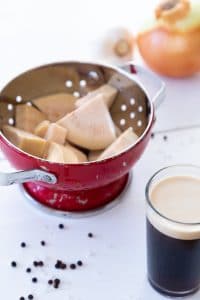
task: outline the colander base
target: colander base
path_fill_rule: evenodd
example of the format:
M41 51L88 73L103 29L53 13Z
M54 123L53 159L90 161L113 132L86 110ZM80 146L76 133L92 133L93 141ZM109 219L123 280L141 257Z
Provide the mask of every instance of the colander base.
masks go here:
M20 186L23 193L34 206L50 214L58 215L68 217L83 217L92 215L100 213L112 208L119 203L125 199L124 195L131 181L132 177L130 173L125 175L121 178L116 181L109 184L105 186L94 189L82 191L63 191L49 189L36 183L26 183Z

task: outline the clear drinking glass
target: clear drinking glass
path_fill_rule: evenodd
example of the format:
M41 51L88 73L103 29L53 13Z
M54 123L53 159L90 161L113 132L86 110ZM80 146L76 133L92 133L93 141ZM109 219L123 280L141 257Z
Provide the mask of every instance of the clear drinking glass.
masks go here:
M191 294L197 291L200 286L200 217L199 219L199 223L183 223L169 218L161 214L153 205L151 199L151 193L155 186L161 181L167 178L181 176L185 176L198 178L200 181L200 168L195 166L183 165L177 165L162 169L155 173L149 181L146 187L146 193L147 211L146 215L147 233L147 269L148 279L151 285L159 292L172 296L183 296ZM172 200L175 201L176 197Z

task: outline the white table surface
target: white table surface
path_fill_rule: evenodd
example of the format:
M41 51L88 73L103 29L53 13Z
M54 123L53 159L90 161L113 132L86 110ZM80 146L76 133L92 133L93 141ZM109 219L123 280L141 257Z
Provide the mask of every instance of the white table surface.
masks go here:
M22 295L34 294L34 299L51 300L98 300L102 299L131 300L150 300L165 299L150 287L146 279L145 228L145 204L144 193L145 185L150 176L158 169L169 164L180 163L189 163L200 164L199 150L200 146L200 75L189 79L178 80L163 78L167 87L167 96L165 101L157 112L157 121L154 131L158 132L151 141L141 160L137 164L134 169L132 182L121 204L108 212L94 217L78 220L61 219L43 214L31 206L20 192L18 186L0 187L0 235L1 239L0 254L0 277L1 299L16 300ZM0 67L1 65L0 88L13 77L28 68L48 62L59 61L71 59L100 59L98 52L101 38L108 29L123 24L136 31L141 22L156 1L133 1L125 0L121 3L116 1L80 1L76 0L70 1L21 1L0 0L0 30L1 44ZM83 260L84 266L74 271L55 271L53 265L58 257L69 263L79 259ZM29 266L35 258L45 260L45 267L41 270L36 270L31 274L25 273L25 268ZM45 282L52 276L57 276L62 279L61 288L56 291ZM5 160L0 160L0 171L8 171L12 169ZM167 141L163 140L164 131L179 127L183 129L165 133L169 136ZM15 260L19 263L18 268L14 269L9 266L11 260ZM31 283L31 279L34 275L38 277L39 283L35 284ZM20 248L20 241L24 241L28 244L26 249ZM66 228L62 231L57 228L60 222L64 223ZM42 249L39 242L44 239L48 245ZM94 238L90 239L86 236L89 231L94 232ZM191 299L199 299L200 293L196 293ZM141 63L141 59L136 54L136 62Z

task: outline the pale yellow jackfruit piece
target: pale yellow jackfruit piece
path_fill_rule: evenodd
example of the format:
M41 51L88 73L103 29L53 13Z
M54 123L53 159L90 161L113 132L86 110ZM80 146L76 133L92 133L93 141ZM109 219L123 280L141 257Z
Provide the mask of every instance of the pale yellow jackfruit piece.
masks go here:
M91 101L98 95L102 94L103 98L103 100L108 108L110 108L112 105L117 94L118 90L110 85L106 84L93 91L88 93L86 96L84 96L78 100L76 102L76 106L78 107L89 101Z
M88 161L87 157L82 151L71 145L67 144L66 143L65 148L68 151L65 151L65 155L66 155L65 158L66 161L69 154L67 153L71 152L70 153L72 152L76 157L77 161L77 163L82 162L86 162Z
M58 93L46 96L45 96L32 100L32 101L37 108L41 111L47 115L47 119L52 122L55 122L66 115L66 114L71 112L76 108L75 105L76 99L73 95L66 93Z
M138 136L134 133L132 127L130 127L120 135L106 150L102 152L102 154L98 157L98 161L106 158L111 157L122 152L128 148L129 146L134 145L137 140L138 140Z
M15 124L17 128L33 133L37 125L46 119L46 115L35 108L26 104L16 105L16 111Z
M39 124L37 125L34 131L34 134L43 138L44 138L45 135L47 131L50 124L50 121L46 120L43 121Z
M95 151L90 151L88 155L88 160L90 161L94 161L98 160L98 158L103 152L103 150L99 150ZM115 124L115 132L117 137L118 137L120 136L122 132L120 128Z
M49 161L57 163L64 163L63 147L62 149L61 145L54 143L50 143L50 144L46 158Z
M46 159L49 161L53 162L62 163L77 163L86 162L87 160L87 159L86 155L74 147L67 145L66 146L60 145L56 143L50 143L50 145Z
M101 154L102 152L102 150L97 150L99 151L90 151L88 155L88 160L91 161L96 161Z
M114 124L110 115L108 109L105 104L101 99L100 94L92 101L90 101L81 106L80 107L57 122L59 125L65 127L67 130L67 140L77 145L85 148L91 150L99 150L104 149L114 141L116 137Z
M37 136L14 127L8 125L4 125L3 128L3 132L9 141L22 150L34 156L38 157L43 158L48 148L49 144L47 141Z
M54 142L59 144L64 145L66 140L67 134L67 129L55 123L51 123L48 128L44 138L49 141Z

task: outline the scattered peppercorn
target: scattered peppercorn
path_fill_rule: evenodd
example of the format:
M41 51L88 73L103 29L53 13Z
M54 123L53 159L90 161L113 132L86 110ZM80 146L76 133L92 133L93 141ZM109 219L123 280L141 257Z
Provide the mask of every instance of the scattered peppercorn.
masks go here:
M14 261L12 261L11 264L12 267L16 267L17 265L18 264Z
M57 269L63 269L63 270L67 268L67 264L62 262L61 260L57 260L57 261L54 267Z
M60 280L61 279L56 278L54 281L54 288L57 288L55 289L59 288Z
M49 285L53 285L54 288L58 289L61 281L57 277L55 280L49 279L48 282ZM60 260L57 260L56 265L55 263L55 268L60 269L66 269L68 265ZM69 265L70 269L74 270L78 266L82 266L83 264L84 263L80 260L78 260L76 264L74 263L72 263ZM42 261L33 261L33 265L36 267L40 266L44 266L44 262ZM26 297L30 300L34 299L34 295L30 294ZM18 264L14 261L12 261L11 264L12 267L16 267L17 265ZM39 280L35 277L33 277L32 280L33 283L37 283L38 281ZM64 229L64 224L60 224L58 225L59 229ZM93 237L93 233L89 232L88 235L89 239ZM26 247L26 243L22 241L21 246L22 248ZM43 246L47 245L46 244L46 242L42 240L40 243ZM28 273L31 273L31 269L30 267L26 269L27 274ZM21 300L25 300L25 297L22 296L18 299ZM163 139L167 139L166 135Z
M60 264L63 263L59 260L58 259L55 265L55 268L58 269L60 268Z
M63 264L62 262L61 269L63 269L63 270L67 268L67 266L64 262Z
M33 264L35 267L39 267L37 266L41 267L44 266L44 262L42 261L34 261Z
M64 229L64 224L59 224L59 229Z
M22 248L25 248L26 247L26 243L24 242L22 242L21 245Z
M154 138L155 136L155 134L153 133L151 133L151 138Z
M38 262L36 261L34 261L33 264L36 268L38 266Z
M76 265L73 263L71 264L70 265L70 269L76 269Z
M165 141L169 138L165 135L164 134L163 138Z
M57 262L55 265L56 270L57 269L59 269L59 264Z
M31 271L31 268L27 268L26 271L28 273L32 272Z
M43 267L41 266L45 266L44 265L43 261L39 261L38 264L38 266Z
M77 265L80 266L84 265L83 264L83 263L80 259L78 262L77 260Z

